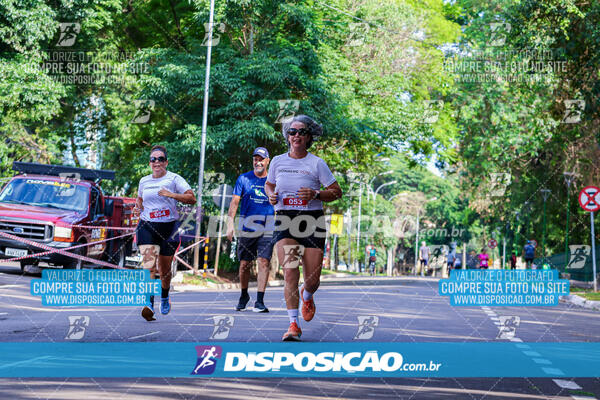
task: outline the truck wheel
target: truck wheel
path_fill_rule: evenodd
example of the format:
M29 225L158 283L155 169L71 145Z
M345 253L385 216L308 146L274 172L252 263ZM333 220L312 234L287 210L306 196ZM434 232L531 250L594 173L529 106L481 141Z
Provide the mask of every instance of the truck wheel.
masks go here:
M24 261L20 261L21 274L25 274L25 269L24 271L25 266L30 265L38 266L39 262L39 260L32 260L28 261L26 260L22 260Z
M70 258L64 265L63 263L63 267L67 269L75 269L79 270L83 268L84 262L84 261L80 259ZM71 251L71 252L77 255L87 256L87 252L86 247L82 247ZM82 243L77 243L80 244L84 244Z
M125 268L126 264L126 254L125 243L121 243L119 249L112 259L111 262L118 266L120 268Z

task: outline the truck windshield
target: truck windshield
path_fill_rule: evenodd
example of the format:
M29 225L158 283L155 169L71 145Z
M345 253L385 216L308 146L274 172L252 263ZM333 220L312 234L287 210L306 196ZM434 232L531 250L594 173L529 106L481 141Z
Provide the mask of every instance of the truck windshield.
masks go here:
M86 187L70 183L51 180L20 178L17 178L8 183L6 187L0 193L0 202L6 203L32 205L80 212L83 213L87 212L89 191Z

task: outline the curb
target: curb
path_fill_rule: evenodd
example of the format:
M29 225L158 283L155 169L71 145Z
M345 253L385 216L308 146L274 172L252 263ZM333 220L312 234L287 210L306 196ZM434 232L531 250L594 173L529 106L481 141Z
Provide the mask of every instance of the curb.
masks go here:
M440 278L406 276L402 277L389 277L385 276L377 277L354 275L351 275L340 273L335 274L329 274L321 277L321 282L342 282L363 281L367 281L371 280L376 281L382 281L391 280L395 281L402 280L414 280L433 281L437 282ZM240 289L240 283L223 283L219 284L210 282L206 282L206 286L181 284L173 282L172 286L174 290L179 292L211 290L223 290ZM283 287L286 281L282 280L274 280L267 283L267 287ZM248 288L252 288L257 287L257 282L249 282ZM301 275L299 283L303 283L303 278Z
M561 296L559 301L563 303L571 304L587 309L600 310L600 301L594 301L588 300L582 297L577 295L572 294L567 296Z

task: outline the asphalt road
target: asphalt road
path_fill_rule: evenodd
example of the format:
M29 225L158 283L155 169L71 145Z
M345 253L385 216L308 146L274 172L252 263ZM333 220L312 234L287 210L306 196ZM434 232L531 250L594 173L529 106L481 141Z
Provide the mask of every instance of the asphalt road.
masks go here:
M491 342L499 341L499 319L504 316L516 316L521 319L512 342L600 342L600 312L584 309L568 304L561 304L555 307L451 307L447 299L438 295L437 283L430 279L408 278L359 278L349 281L324 282L315 296L317 314L310 323L301 321L304 341L321 342L354 342L360 329L359 319L377 316L378 323L370 340L380 342ZM26 398L78 399L109 398L139 399L170 398L184 399L203 398L328 398L485 399L555 399L600 398L600 379L563 378L573 385L544 378L463 378L423 379L419 378L291 379L175 379L171 378L125 379L0 379L0 398ZM0 342L69 342L69 316L90 317L81 342L204 342L213 340L243 342L279 342L288 324L281 288L268 288L265 301L271 313L234 312L239 295L237 290L209 290L189 292L172 291L172 312L150 323L141 318L139 307L43 307L39 298L29 295L29 281L36 276L22 276L16 267L0 266ZM217 320L226 320L231 327L224 332L216 328L215 315ZM250 289L251 298L255 298L255 289Z

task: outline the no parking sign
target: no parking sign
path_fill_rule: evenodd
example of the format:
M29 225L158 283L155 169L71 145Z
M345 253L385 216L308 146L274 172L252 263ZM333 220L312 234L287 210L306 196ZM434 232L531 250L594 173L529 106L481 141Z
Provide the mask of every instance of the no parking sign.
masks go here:
M600 210L600 188L593 186L586 186L579 194L579 203L582 208L586 211L591 212L595 212Z
M580 191L578 199L581 207L586 211L590 212L591 231L592 253L593 277L594 291L597 291L597 280L596 265L595 244L594 221L594 212L600 210L600 188L593 186L587 186Z

